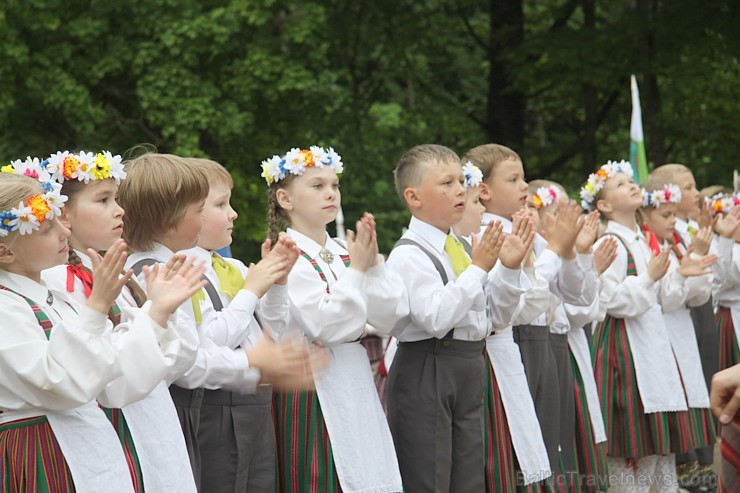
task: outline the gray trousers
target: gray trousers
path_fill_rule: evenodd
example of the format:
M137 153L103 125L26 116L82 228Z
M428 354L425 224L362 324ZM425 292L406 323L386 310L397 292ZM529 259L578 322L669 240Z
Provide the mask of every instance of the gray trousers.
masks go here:
M198 443L198 432L200 420L201 406L204 389L185 389L176 385L170 385L169 391L176 409L178 417L183 433L195 481L196 486L200 491L201 478L200 474L201 470L201 458Z
M711 387L712 376L719 370L719 339L713 307L711 298L706 304L696 307L691 307L690 311L696 334L702 366L707 388ZM691 450L687 453L677 454L676 459L677 464L682 464L696 460L703 465L712 465L714 458L714 446L708 446L703 448Z
M561 458L564 469L563 473L575 471L576 467L574 460L575 422L575 401L574 378L571 365L567 334L559 334L549 333L550 341L557 368L560 403L559 441L561 452Z
M422 341L400 344L388 376L387 387L388 420L394 441L405 491L412 492L485 492L484 477L483 408L484 376L484 341L464 341L449 339L428 339Z
M255 394L244 394L223 390L206 390L203 399L198 437L201 459L201 492L206 493L226 493L273 492L275 488L275 438L272 417L272 388L268 385L260 385Z
M557 364L550 341L549 329L545 326L536 326L527 324L513 327L514 340L519 346L530 392L533 398L536 414L539 422L551 467L553 471L559 470L558 451L560 440L560 387L557 368Z

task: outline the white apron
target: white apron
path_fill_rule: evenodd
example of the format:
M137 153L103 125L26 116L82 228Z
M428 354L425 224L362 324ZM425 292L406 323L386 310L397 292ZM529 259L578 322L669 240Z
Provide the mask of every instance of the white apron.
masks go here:
M68 465L78 493L134 493L133 484L121 444L110 422L94 400L80 407L65 411L47 411L46 416Z
M626 331L634 363L640 397L646 414L658 412L674 412L687 410L686 398L660 306L656 304L641 316L625 318Z
M141 468L145 490L148 492L197 493L196 486L183 435L175 408L164 380L145 399L126 406L122 409L135 445Z
M358 341L326 348L329 358L329 366L315 377L315 385L330 440L339 481L344 493L392 493L402 491L402 482L391 433L377 394L366 350Z
M583 328L573 328L568 333L568 341L571 352L574 357L584 385L586 402L588 407L592 431L594 436L595 443L599 443L606 442L606 438L605 427L600 405L587 338Z
M513 446L525 485L541 481L552 475L547 453L524 370L518 345L513 341L513 330L507 329L486 338L486 347L500 391Z

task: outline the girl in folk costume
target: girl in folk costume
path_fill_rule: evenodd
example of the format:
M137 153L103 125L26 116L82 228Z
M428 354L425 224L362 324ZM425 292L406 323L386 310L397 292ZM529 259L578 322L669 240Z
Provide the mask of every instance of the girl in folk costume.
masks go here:
M341 244L327 235L326 225L335 219L340 203L338 175L343 169L341 158L332 150L313 146L307 150L294 148L284 156L274 156L261 164L268 184L268 214L271 240L275 242L279 223L289 224L287 232L301 250L301 255L289 276L288 289L293 323L310 341L325 346L329 359L327 370L314 376L315 390L276 393L274 406L278 460L278 492L320 491L325 492L346 491L396 492L402 490L401 478L391 435L377 394L365 349L358 342L368 322L378 328L393 328L399 320L408 314L408 300L403 283L399 277L387 270L378 251L374 219L369 213L356 223L357 234L348 234L347 245Z
M149 300L134 279L129 279L108 312L108 318L114 324L113 343L119 352L123 376L109 384L97 398L119 437L130 468L135 491L194 491L195 487L185 446L176 413L167 389L168 383L192 367L198 343L197 332L184 314L173 314L178 306L197 290L203 270L180 258L149 272ZM48 287L67 292L77 303L84 304L95 285L91 272L93 260L87 250L102 251L114 248L121 243L123 209L116 202L118 183L126 177L120 158L107 152L73 154L65 151L56 153L43 162L56 180L62 184L62 192L69 198L60 220L71 231L68 265L55 267L44 271L42 276Z
M694 439L690 424L686 396L659 304L661 283L670 265L670 251L666 249L654 255L637 223L636 212L642 205L642 192L633 180L631 163L610 161L589 177L581 192L582 204L585 209L598 209L608 221L605 235L615 237L619 242L616 259L601 277L600 302L607 314L594 333L593 346L595 376L606 424L609 469L618 491L647 491L650 483L654 483L659 491L676 491L675 454L693 447Z
M598 297L594 297L591 303L586 306L579 306L565 302L552 294L548 311L548 322L554 343L559 340L566 343L553 347L559 364L558 371L561 398L560 445L562 465L570 491L588 491L607 490L606 458L603 449L597 444L606 441L602 417L600 411L588 345L583 326L596 319L600 319ZM563 187L552 181L536 180L529 183L531 202L539 233L547 239L561 207L569 201ZM582 218L583 226L576 240L576 250L581 254L587 255L594 254L593 245L598 235L599 213L594 211ZM599 259L616 255L616 239L600 244ZM598 271L595 267L595 254L587 281L591 286L598 285Z
M128 277L118 278L126 256L122 246L110 250L102 261L95 257L95 286L85 306L78 305L63 293L51 290L41 280L41 270L65 263L68 253L67 239L70 233L58 220L65 198L59 194L59 186L49 181L41 183L34 178L15 175L16 170L22 167L22 174L49 179L34 160L29 167L18 163L3 167L0 176L0 302L3 316L0 326L0 372L3 376L0 386L0 479L4 492L93 492L98 491L133 492L127 462L113 428L93 399L112 381L121 376L122 370L116 349L112 343L110 325L105 315Z
M510 325L512 320L499 320L494 310L489 310L489 322L494 330L486 339L486 350L484 354L487 370L484 397L485 481L487 492L506 491L515 491L517 487L534 488L536 483L550 475L547 454L532 400L527 385L518 345L514 342ZM465 211L460 222L453 227L454 232L460 237L479 235L485 208L480 202L480 186L483 176L482 171L468 160L463 166L467 193ZM533 224L523 214L517 216L514 221L512 237L499 253L500 259L506 259L512 244L518 238L523 239L521 247L525 256L534 240ZM492 294L499 303L503 301L500 295Z
M704 377L698 344L689 307L705 304L711 295L712 276L710 267L718 258L714 255L708 255L712 237L711 228L699 229L692 240L690 251L685 248L675 239L677 206L681 201L681 190L675 183L657 186L648 185L647 190L643 190L642 228L653 254L659 254L663 248L670 251L670 265L666 276L661 283L660 302L666 327L670 327L668 333L678 365L686 393L694 440L695 448L702 448L715 443L716 434L709 410L709 394Z
M719 370L725 369L740 363L740 295L740 207L735 202L735 197L721 196L714 196L709 202L715 214L714 229L717 234L713 243L718 257L718 261L714 270L715 274L712 289L712 296L717 307L716 318L720 338L719 345Z

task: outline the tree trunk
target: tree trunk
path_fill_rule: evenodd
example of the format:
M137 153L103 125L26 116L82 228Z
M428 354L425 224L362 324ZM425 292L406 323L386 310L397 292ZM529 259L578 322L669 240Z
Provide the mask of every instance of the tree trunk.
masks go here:
M581 167L582 175L585 176L592 172L597 164L597 148L596 133L598 126L598 112L596 90L592 84L587 82L582 85L583 104L585 117L584 122L582 142L582 165ZM582 5L584 16L584 23L583 30L587 32L594 30L596 25L595 4L595 0L582 0Z
M646 151L648 160L656 165L660 165L666 163L665 134L662 115L662 106L658 81L653 65L654 40L654 24L658 15L659 0L636 0L636 6L637 14L645 24L639 39L639 50L641 62L644 72L644 88L641 94L642 106L645 110L644 115Z
M486 118L486 130L489 141L506 145L520 150L524 140L524 124L525 104L524 95L512 87L511 82L513 69L509 61L504 58L506 51L520 45L524 37L524 21L522 0L490 0L490 47L488 55L490 65L488 80L488 96Z

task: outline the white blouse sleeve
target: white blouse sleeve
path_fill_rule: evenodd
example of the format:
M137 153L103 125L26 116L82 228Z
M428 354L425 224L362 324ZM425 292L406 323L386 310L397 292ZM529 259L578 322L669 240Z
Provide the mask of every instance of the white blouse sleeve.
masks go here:
M611 265L601 276L602 285L599 295L600 303L608 314L618 318L635 317L645 313L658 302L658 284L651 279L647 272L634 276L627 276L627 250L620 242L617 247L617 256Z
M473 312L480 315L481 319L485 321L487 307L484 289L488 274L477 266L471 265L460 274L457 279L444 284L436 268L427 255L421 254L415 246L405 245L396 248L392 251L388 261L388 266L391 270L404 273L402 278L409 296L409 315L414 325L421 327L435 338L442 338ZM485 338L489 329L487 323L477 329L479 333L472 340Z
M262 328L268 327L274 333L282 334L286 333L290 325L290 308L289 289L287 285L281 285L277 284L272 286L264 296L260 300L257 309L259 315Z
M549 304L550 289L548 281L539 275L538 272L531 268L525 268L523 270L532 287L522 295L513 316L512 325L528 324L547 311Z
M533 289L532 283L523 269L509 269L498 261L488 276L488 283L486 288L488 293L487 304L488 319L492 330L499 330L512 325L515 315L520 309L520 300L529 295ZM532 295L536 298L537 294Z
M30 306L20 296L0 290L0 306L3 316L0 332L0 408L13 409L30 406L54 410L72 409L90 401L112 380L121 375L121 369L117 356L117 352L110 339L110 328L105 315L85 307L79 308L78 320L61 322L53 327L49 341L44 334Z
M366 274L352 268L346 268L339 279L332 285L330 294L326 292L326 282L321 279L306 258L300 257L289 275L288 285L291 319L309 340L330 346L359 339L363 333L367 317L367 303L362 290ZM276 331L275 337L285 335Z
M365 278L364 289L366 296L367 304L368 322L381 334L388 335L398 322L409 315L409 297L402 279L399 274L388 269L383 259L379 256L378 264L369 269Z

